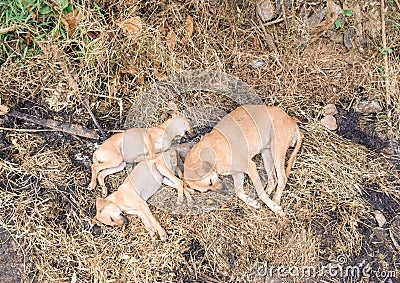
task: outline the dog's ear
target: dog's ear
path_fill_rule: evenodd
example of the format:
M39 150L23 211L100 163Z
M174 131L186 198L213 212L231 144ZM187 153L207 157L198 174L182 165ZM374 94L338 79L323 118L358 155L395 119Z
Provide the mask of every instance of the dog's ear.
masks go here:
M167 105L168 111L172 116L174 116L179 113L178 107L173 101L169 101Z
M197 171L198 177L201 177L210 174L214 168L214 164L208 161L203 161L201 164L200 168Z
M109 205L109 201L106 199L98 197L96 200L96 207L97 211L101 211L108 203Z

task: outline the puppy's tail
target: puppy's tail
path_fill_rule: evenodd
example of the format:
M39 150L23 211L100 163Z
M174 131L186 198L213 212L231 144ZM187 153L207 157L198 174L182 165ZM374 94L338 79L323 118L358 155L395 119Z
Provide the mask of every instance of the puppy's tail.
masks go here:
M286 177L288 177L297 155L300 149L302 142L302 140L304 136L297 125L296 123L296 135L294 139L293 138L293 142L292 146L295 146L288 161L288 164L286 170Z

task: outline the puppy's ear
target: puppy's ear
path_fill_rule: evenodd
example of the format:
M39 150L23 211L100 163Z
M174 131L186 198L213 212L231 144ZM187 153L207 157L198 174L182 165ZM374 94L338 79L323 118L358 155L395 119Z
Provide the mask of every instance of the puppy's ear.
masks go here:
M169 101L167 105L168 111L172 116L174 116L178 113L179 113L178 107L173 101Z
M198 176L199 177L201 177L210 174L214 168L214 164L208 161L204 161L201 163L201 167L197 170Z
M103 209L108 203L109 205L109 201L106 199L98 197L96 200L96 207L97 211L99 211Z

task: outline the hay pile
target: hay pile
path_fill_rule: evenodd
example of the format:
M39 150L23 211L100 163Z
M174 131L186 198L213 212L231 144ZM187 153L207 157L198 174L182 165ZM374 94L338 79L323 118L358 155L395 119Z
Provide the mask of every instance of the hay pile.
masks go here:
M93 113L104 130L121 130L133 104L140 104L139 97L154 82L183 70L196 69L219 70L241 79L253 88L266 104L279 105L300 120L305 135L303 147L294 167L282 200L288 218L279 219L265 206L258 210L249 209L243 202L234 197L217 210L199 215L172 215L151 206L152 211L169 235L166 243L150 237L138 217L130 217L130 225L124 229L90 225L95 212L95 199L101 191L88 191L91 157L96 142L61 133L44 131L36 132L9 130L35 128L34 124L1 115L0 164L0 226L16 245L11 248L3 247L7 253L19 255L24 260L12 263L18 268L23 282L77 281L82 282L216 282L270 280L270 276L260 277L256 269L267 262L269 266L317 266L329 262L336 263L339 255L346 255L349 262L361 255L368 239L367 234L376 227L373 210L382 209L389 222L397 215L400 189L397 172L393 165L377 153L338 136L320 126L321 108L329 102L347 108L361 99L378 100L385 110L376 117L376 132L398 134L395 126L399 116L398 96L391 94L390 109L386 108L387 97L380 70L384 60L375 44L380 38L369 36L363 51L348 51L342 43L334 43L331 39L308 34L300 17L301 7L311 12L324 3L305 4L295 0L281 22L261 28L253 3L248 1L188 1L97 1L98 8L90 1L74 1L83 16L74 35L62 40L56 38L40 44L50 50L23 60L15 54L0 67L0 102L37 117L80 124L95 130L95 126L77 94L72 93L66 77L58 63L63 59L78 75L81 95L88 95ZM211 105L230 112L235 105L221 94L204 91L186 93L186 99L177 101L180 110L197 105ZM142 22L141 34L138 38L127 36L118 24L139 15ZM390 258L380 261L378 267L398 271L395 248ZM395 27L387 26L388 46L395 46L400 34ZM108 177L108 184L112 191L122 182L125 172ZM159 123L168 115L167 108L160 107L151 123ZM391 206L380 205L371 201L372 195L386 197ZM273 35L277 49L269 50L265 32ZM263 60L263 66L254 69L249 63L258 58ZM387 21L400 15L391 5ZM391 52L389 59L391 68L395 69L395 55ZM304 282L304 278L279 278L293 282ZM191 35L189 15L193 18L194 30ZM61 58L54 53L60 50L66 55ZM170 40L173 33L179 41Z

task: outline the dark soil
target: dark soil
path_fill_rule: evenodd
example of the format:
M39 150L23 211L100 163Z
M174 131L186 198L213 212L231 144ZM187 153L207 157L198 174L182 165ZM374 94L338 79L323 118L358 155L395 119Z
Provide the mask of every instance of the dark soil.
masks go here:
M29 277L29 272L32 267L32 265L25 256L19 247L19 244L13 236L8 232L2 228L0 228L0 281L6 283L15 283L24 282L28 281Z

